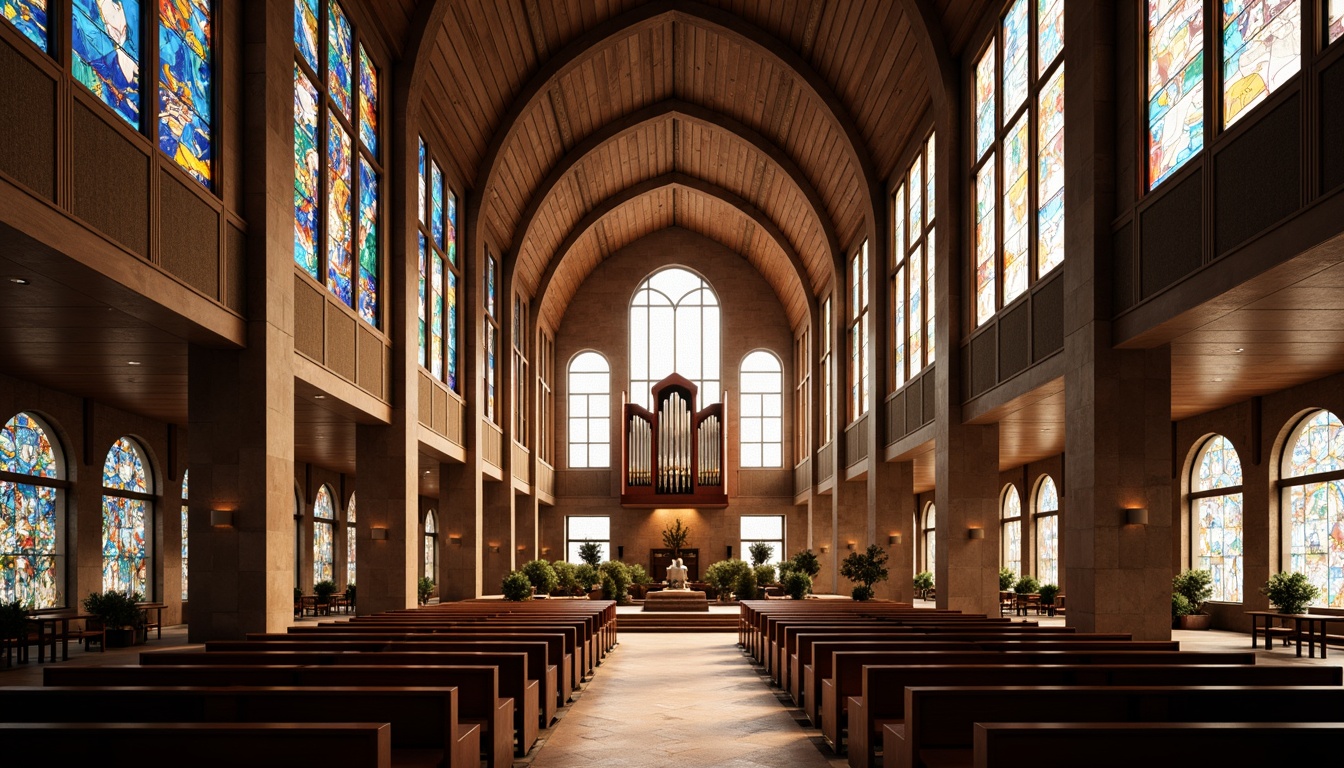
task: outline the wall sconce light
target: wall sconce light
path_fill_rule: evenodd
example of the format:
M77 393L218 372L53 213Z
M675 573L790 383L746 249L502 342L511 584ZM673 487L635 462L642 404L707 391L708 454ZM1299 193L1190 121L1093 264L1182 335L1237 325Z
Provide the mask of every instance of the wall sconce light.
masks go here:
M968 538L972 540L981 540L985 538L985 532L983 528L970 528L968 531Z
M857 542L851 541L847 543L847 549L851 551L855 551L857 546Z
M1124 510L1125 516L1125 521L1127 525L1140 525L1145 526L1148 524L1149 516L1147 508L1133 508Z
M210 524L214 527L233 527L233 510L218 510L212 509L210 512Z
M371 530L371 538L376 541L386 541L389 537L389 533L386 527L373 527Z
M889 545L897 545L901 543L902 539L902 535L900 532L896 532L889 535L888 540Z
M823 555L829 552L829 548L827 545L824 545L820 546L820 551Z
M451 545L455 547L462 547L462 537L459 535L449 535L448 540Z
M491 553L499 553L501 548L500 544L494 543L490 543L489 546Z
M516 547L518 552L522 552L526 551L526 547L527 548L525 544L520 544Z
M550 547L542 547L541 549L541 553L544 557L544 555L549 555L550 551Z

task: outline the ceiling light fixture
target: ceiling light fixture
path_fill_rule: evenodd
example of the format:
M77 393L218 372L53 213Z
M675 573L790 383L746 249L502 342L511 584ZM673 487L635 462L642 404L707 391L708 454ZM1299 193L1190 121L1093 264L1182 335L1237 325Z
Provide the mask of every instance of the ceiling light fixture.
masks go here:
M1245 351L1244 348L1237 348L1234 352L1241 353Z
M1223 382L1224 378L1220 377L1216 377L1212 379L1215 382Z
M17 277L13 277L8 279L11 283L22 286L30 284L30 281L26 279Z
M314 398L320 400L325 399L326 396L322 394L319 394L314 396Z
M133 360L129 360L127 364L131 366L140 366L142 363L139 361Z

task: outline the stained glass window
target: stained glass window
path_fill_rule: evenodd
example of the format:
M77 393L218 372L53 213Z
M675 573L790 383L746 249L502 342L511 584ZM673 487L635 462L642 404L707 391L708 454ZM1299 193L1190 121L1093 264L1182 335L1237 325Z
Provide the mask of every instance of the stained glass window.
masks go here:
M1008 568L1017 574L1021 574L1021 543L1022 511L1021 498L1016 486L1010 484L1005 488L1002 499L1001 522L1001 539L1002 545L1001 566Z
M458 277L456 261L456 195L446 186L443 171L421 137L419 166L420 176L419 243L421 252L420 271L421 364L429 370L434 378L445 382L450 390L457 391L457 283Z
M1223 125L1229 126L1276 89L1292 79L1300 69L1301 35L1301 6L1299 0L1225 0L1222 4L1223 110Z
M498 423L496 404L496 394L498 383L499 323L496 312L497 296L497 262L492 255L487 254L486 259L484 279L485 350L485 416L493 422Z
M849 375L850 399L850 421L854 420L868 412L870 404L869 377L869 331L868 327L869 293L868 281L869 269L869 254L868 243L865 239L850 261L849 278L851 291L848 335L851 355Z
M347 585L356 584L356 524L357 520L356 495L352 493L347 509L346 540L347 559L346 580Z
M148 595L146 534L151 502L151 479L142 450L136 442L124 436L112 446L106 457L103 470L102 524L103 590Z
M1328 18L1327 22L1328 26L1327 32L1328 42L1332 43L1344 35L1344 0L1329 0Z
M159 0L159 147L191 176L207 188L211 188L212 162L212 13L210 0Z
M1237 451L1225 436L1215 435L1206 441L1197 456L1190 497L1192 520L1193 568L1211 572L1213 592L1211 600L1234 602L1242 602L1243 573L1242 468Z
M1344 480L1315 480L1320 474L1344 469L1344 423L1332 412L1320 409L1304 418L1292 433L1284 456L1283 505L1290 528L1290 571L1306 574L1310 582L1322 591L1314 605L1344 607Z
M698 387L698 406L719 402L721 397L720 380L720 303L712 287L699 275L678 267L672 267L656 272L639 285L634 294L630 309L630 372L631 402L652 410L651 387L674 371L693 381Z
M423 565L424 571L422 575L437 582L437 548L438 535L436 523L436 515L433 510L429 510L425 517L423 542L424 556Z
M569 468L604 468L610 466L611 426L610 385L610 369L607 360L599 353L588 351L576 355L570 362L568 374L568 428L567 432Z
M26 37L44 51L48 51L48 0L0 0L0 14L13 25Z
M933 503L929 503L925 509L923 528L922 533L923 543L922 547L924 559L924 565L923 570L936 575L936 509Z
M1036 578L1043 584L1059 584L1059 500L1056 484L1049 475L1044 475L1038 486L1036 496Z
M975 294L974 315L976 326L985 323L1006 305L1027 294L1032 284L1060 264L1063 257L1063 156L1064 86L1063 63L1064 0L1012 0L1005 8L999 27L977 62L975 74L974 239ZM996 88L999 110L995 109Z
M739 429L740 433L740 466L774 468L783 467L782 450L782 398L783 376L782 365L778 357L768 351L758 350L747 355L742 364L739 383L740 395Z
M380 208L379 189L381 172L377 157L380 144L378 133L379 77L375 64L339 3L295 0L295 262L313 278L324 281L329 291L371 325L378 327L381 308L378 299L381 265L379 231ZM325 179L325 195L318 195L318 179ZM319 49L319 42L325 42L325 56ZM319 236L319 224L325 229L325 237Z
M188 600L188 586L189 518L188 500L189 494L189 471L185 471L182 483L181 506L181 570L182 600Z
M317 582L334 580L334 543L333 530L335 515L335 508L331 489L324 484L319 490L314 505L313 538L313 582Z
M426 311L427 301L427 249L425 236L422 231L418 236L418 345L419 355L418 362L423 367L428 367L430 360L427 339L428 324Z
M1148 173L1150 186L1154 188L1201 150L1204 143L1203 87L1204 77L1204 17L1202 0L1164 0L1148 3L1147 97L1148 101Z
M61 490L45 481L63 480L64 468L47 429L31 414L21 412L9 419L0 430L0 493L0 602L7 603L18 600L28 609L56 607L62 603L59 546L63 545L63 522L58 513Z
M822 302L821 320L822 328L819 337L821 353L822 402L821 411L821 442L823 446L829 444L833 438L834 426L834 408L832 376L834 363L832 352L832 299L828 296Z
M86 87L128 123L139 130L140 124L140 53L142 32L140 0L71 0L72 73L76 80Z

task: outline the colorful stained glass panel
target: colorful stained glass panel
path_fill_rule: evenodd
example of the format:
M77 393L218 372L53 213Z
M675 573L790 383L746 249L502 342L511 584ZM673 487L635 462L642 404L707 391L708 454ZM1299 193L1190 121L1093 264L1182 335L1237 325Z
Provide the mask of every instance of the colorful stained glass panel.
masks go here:
M1328 19L1328 28L1327 32L1328 42L1332 43L1344 35L1344 0L1329 0Z
M417 210L418 214L418 219L421 224L426 223L426 148L423 138L418 138L418 206Z
M1044 73L1062 50L1064 42L1064 14L1065 0L1037 0L1037 36L1038 76Z
M209 0L160 0L159 139L160 148L190 175L207 188L211 187L212 129L211 9Z
M1210 599L1219 601L1242 602L1243 567L1242 532L1242 493L1198 499L1196 503L1195 568L1209 571L1212 576L1213 593Z
M45 52L48 50L47 0L0 0L0 14L25 36Z
M295 44L303 58L315 72L318 68L317 54L318 24L317 18L318 10L317 0L294 0Z
M331 2L329 6L327 25L328 29L327 69L328 93L336 104L341 113L347 120L351 119L353 54L351 25L339 3Z
M995 94L995 47L991 44L976 66L975 84L976 88L975 103L976 107L975 120L975 155L978 159L988 150L995 138L996 121L994 100Z
M905 257L905 245L906 241L905 232L906 221L905 202L905 187L902 183L898 188L893 199L893 245L892 256L893 264L897 264L903 261Z
M443 245L449 264L457 265L457 246L456 229L457 201L455 194L450 190L446 190L447 205L445 241Z
M294 72L295 82L294 133L295 173L294 197L295 217L295 262L317 280L319 267L317 246L319 209L317 204L319 163L317 127L317 92L305 75L296 64Z
M314 506L313 549L314 583L334 579L334 545L332 532L335 515L334 504L330 489L324 485L319 489Z
M347 556L346 585L356 584L356 558L357 524L356 497L352 493L347 514L346 540Z
M443 295L444 263L442 257L435 253L431 255L432 267L430 309L430 367L432 375L437 379L443 380L443 315L444 299Z
M1027 224L1029 220L1029 186L1030 148L1027 115L1023 114L1005 137L1003 158L1004 166L1003 278L1003 301L1005 305L1026 291L1028 281L1029 237Z
M376 328L378 323L378 279L379 274L378 243L378 175L367 161L359 157L359 225L358 244L359 276L358 309L361 318Z
M128 491L139 493L151 493L147 481L144 460L138 447L128 438L122 437L112 446L107 455L103 470L103 488Z
M181 581L181 592L183 601L188 599L188 582L189 526L189 508L188 504L189 488L189 472L184 472L182 488L181 521L181 555L180 559Z
M905 297L906 268L903 266L897 269L893 287L894 324L895 358L894 362L895 378L895 386L900 387L905 383L906 377L905 367L906 349L906 315L907 309Z
M1058 584L1058 533L1059 515L1048 515L1037 519L1037 543L1038 547L1036 577L1042 584Z
M90 90L132 126L140 128L140 65L141 25L139 0L72 0L72 73L75 79Z
M430 224L433 243L439 248L443 248L444 234L443 178L442 172L436 162L431 161L430 167L431 171L430 178L431 210Z
M1155 187L1202 149L1204 140L1203 111L1203 13L1201 0L1165 0L1149 4L1148 27L1148 67L1149 181Z
M936 297L935 288L936 265L935 230L931 227L927 230L925 245L926 262L925 295L924 299L926 306L926 344L925 348L926 360L929 365L935 362Z
M1237 451L1226 437L1218 435L1208 440L1201 452L1198 467L1197 491L1234 487L1242 485L1242 469Z
M1038 105L1037 180L1037 223L1038 253L1037 276L1045 275L1064 260L1064 69L1061 65L1040 92Z
M447 375L446 382L451 390L458 391L458 333L457 329L458 321L457 278L455 273L449 271L446 276L447 281L445 299L446 303L445 307L447 327L446 333L447 351L446 357Z
M422 231L418 236L418 339L419 361L420 366L427 367L427 312L426 308L427 292L427 250L426 239Z
M491 317L496 317L496 290L497 268L496 263L493 257L487 257L487 264L485 284L485 311Z
M1009 9L1002 22L1003 64L1003 82L1002 91L1004 120L1008 120L1025 101L1028 93L1028 82L1029 62L1028 51L1030 35L1029 12L1029 0L1016 0Z
M911 166L909 183L910 195L909 218L912 242L922 234L923 210L923 197L922 170L918 161Z
M0 602L20 601L26 608L44 608L58 606L61 601L58 585L57 546L58 522L56 512L58 489L49 486L0 481ZM61 473L54 449L44 429L28 413L19 413L9 420L0 431L0 470L41 479L57 479Z
M327 242L327 283L329 291L349 306L353 306L352 283L352 220L351 139L334 115L328 112L328 137Z
M143 500L107 495L103 495L102 541L103 569L102 587L104 591L147 594L145 533L148 504Z
M908 358L912 377L923 368L923 294L921 277L923 273L922 243L909 254L910 281L908 302L909 320Z
M1312 584L1321 590L1321 594L1313 604L1344 608L1344 481L1336 480L1288 487L1285 492L1291 524L1290 549L1291 571L1304 573Z
M378 77L377 72L363 45L359 45L360 74L359 131L360 138L366 148L376 156L378 151Z
M1047 475L1042 480L1037 493L1036 513L1054 512L1059 510L1059 503L1057 487L1055 483L1051 477Z
M1287 475L1292 478L1344 469L1344 425L1334 413L1326 410L1320 410L1310 416L1298 427L1288 459Z
M1299 0L1230 0L1223 3L1223 66L1224 126L1231 125L1251 107L1268 97L1270 93L1290 80L1300 70L1301 50L1301 6Z
M994 315L996 294L995 202L995 160L991 157L982 167L976 178L975 236L976 262L976 325L981 324Z
M926 144L925 160L926 176L926 199L925 203L926 213L926 219L931 222L936 218L936 195L935 188L936 166L936 136L931 134Z
M46 432L34 418L26 413L18 413L8 421L0 431L0 468L8 472L49 479L56 479L58 470L54 449Z
M1002 529L1003 547L1003 562L1002 566L1010 569L1016 574L1021 574L1021 519L1003 523Z

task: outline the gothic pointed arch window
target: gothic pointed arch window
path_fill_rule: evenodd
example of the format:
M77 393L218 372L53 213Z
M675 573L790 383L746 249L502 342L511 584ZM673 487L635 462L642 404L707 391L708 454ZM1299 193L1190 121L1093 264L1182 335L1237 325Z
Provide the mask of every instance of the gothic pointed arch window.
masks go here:
M1001 507L1001 566L1010 569L1016 574L1021 574L1021 557L1022 509L1021 498L1016 486L1010 483L1003 491Z
M741 366L739 381L740 395L739 431L740 435L740 467L778 468L783 466L782 445L783 406L782 401L783 374L780 359L769 351L757 350L746 355Z
M936 573L936 507L931 501L925 508L921 534L922 542L921 546L923 558L923 570L932 573Z
M356 494L352 493L348 504L345 530L347 562L346 575L346 585L356 584L356 524L357 520L356 499Z
M189 469L183 475L181 498L181 586L182 600L188 600L188 586L189 518L188 501L189 491Z
M63 515L65 468L58 443L51 437L54 433L32 414L21 411L9 419L0 430L0 603L20 602L27 609L53 608L62 604L63 579L60 550L65 544Z
M1059 498L1056 484L1049 475L1044 475L1039 482L1035 496L1036 566L1036 578L1043 584L1059 584Z
M438 564L438 534L436 518L436 512L432 509L427 511L424 524L423 551L423 576L437 582Z
M1321 592L1314 605L1344 608L1344 424L1335 413L1321 409L1308 414L1296 425L1287 442L1282 461L1282 478L1280 482L1285 527L1289 529L1289 571L1303 573Z
M1229 439L1221 435L1214 435L1203 443L1193 464L1189 498L1191 519L1192 568L1211 572L1213 592L1210 600L1241 603L1243 582L1242 466L1237 452Z
M630 307L630 370L631 402L652 410L651 387L674 372L694 382L698 388L697 408L720 401L721 383L720 373L721 315L719 299L710 284L701 276L681 267L668 267L652 274L636 288Z
M113 444L106 457L103 469L102 522L103 590L139 594L148 597L148 532L152 514L154 479L142 447L131 437L122 437Z
M325 484L319 488L314 504L313 525L313 583L334 580L334 544L333 529L335 521L335 509L332 490Z
M605 468L610 466L611 439L610 370L607 359L597 352L587 351L578 354L570 362L567 380L568 390L568 416L567 431L569 468Z

